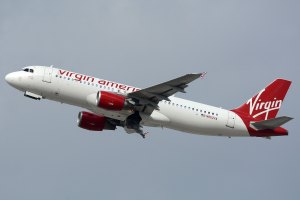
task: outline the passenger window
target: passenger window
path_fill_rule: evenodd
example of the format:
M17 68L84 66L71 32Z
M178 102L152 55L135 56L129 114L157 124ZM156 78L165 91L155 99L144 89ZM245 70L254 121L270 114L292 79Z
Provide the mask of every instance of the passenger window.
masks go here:
M29 70L31 71L29 72L34 73L34 70L32 69Z

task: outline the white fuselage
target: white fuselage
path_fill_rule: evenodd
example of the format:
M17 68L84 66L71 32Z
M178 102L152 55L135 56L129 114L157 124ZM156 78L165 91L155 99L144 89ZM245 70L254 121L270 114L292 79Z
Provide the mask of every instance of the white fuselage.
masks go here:
M77 74L51 67L51 72L49 67L37 66L33 66L34 73L22 71L11 73L11 85L20 90L25 92L27 91L41 96L46 99L81 107L89 110L94 113L118 120L124 120L134 112L130 110L114 111L106 110L95 106L96 95L98 91L108 91L113 93L125 95L139 89L134 87L129 86L92 77ZM241 118L233 112L228 110L207 105L171 96L169 101L163 100L158 103L159 110L154 110L151 115L141 114L142 120L142 124L146 126L163 127L196 134L222 136L249 136L247 129Z

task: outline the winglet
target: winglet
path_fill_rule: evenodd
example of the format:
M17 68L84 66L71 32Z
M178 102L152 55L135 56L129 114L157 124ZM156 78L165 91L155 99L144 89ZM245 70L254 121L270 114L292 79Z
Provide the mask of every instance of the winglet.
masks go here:
M208 72L203 72L199 74L200 76L199 75L200 79L204 79L204 78L207 73Z

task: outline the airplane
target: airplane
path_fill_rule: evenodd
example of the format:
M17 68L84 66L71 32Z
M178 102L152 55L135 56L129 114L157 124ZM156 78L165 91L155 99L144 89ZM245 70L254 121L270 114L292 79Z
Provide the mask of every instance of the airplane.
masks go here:
M147 132L143 131L143 126L168 128L175 130L199 135L237 137L244 137L248 136L268 138L269 139L273 136L284 136L288 135L288 131L281 126L294 118L284 116L276 117L291 83L291 81L278 78L239 107L229 110L199 103L180 98L173 96L178 92L185 93L189 83L199 78L203 78L206 73L199 73L189 74L149 87L142 89L135 87L70 71L49 66L28 66L19 71L10 73L5 76L6 82L13 87L23 92L25 96L36 100L47 99L80 107L89 111L78 112L77 125L81 128L93 131L114 130L118 127L123 127L127 133L139 133L144 139Z

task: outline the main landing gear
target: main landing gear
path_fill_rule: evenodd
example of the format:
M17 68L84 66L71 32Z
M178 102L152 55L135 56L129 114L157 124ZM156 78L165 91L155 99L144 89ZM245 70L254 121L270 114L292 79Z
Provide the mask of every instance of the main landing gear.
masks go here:
M137 111L135 111L135 113L127 117L126 121L125 122L125 127L128 129L135 130L132 132L135 132L142 136L144 139L146 136L147 132L145 132L141 129L143 128L140 124L140 123L142 119L140 116L139 112ZM130 133L129 131L128 133Z

